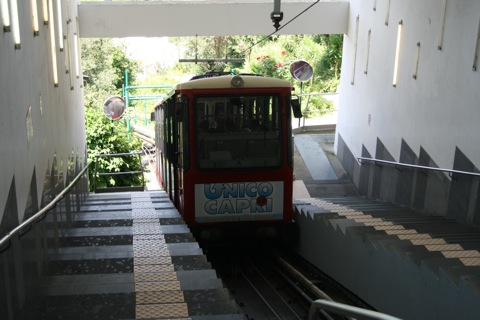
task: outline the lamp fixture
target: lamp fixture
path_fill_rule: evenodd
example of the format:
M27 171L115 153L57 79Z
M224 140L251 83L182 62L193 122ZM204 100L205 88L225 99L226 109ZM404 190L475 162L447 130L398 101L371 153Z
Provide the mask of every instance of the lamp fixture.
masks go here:
M9 9L8 0L0 0L0 7L2 15L2 20L3 28L4 32L8 32L11 31L11 24L9 14Z
M48 6L49 10L49 16L52 17L50 25L50 44L52 63L52 67L54 86L58 88L58 70L57 65L56 46L55 31L53 19L53 11L52 0L49 0Z
M48 25L49 21L49 15L48 0L42 0L42 4L43 20L44 25Z
M31 0L32 19L33 32L34 36L38 36L39 34L39 25L38 14L37 1L35 0Z
M394 70L393 79L392 83L395 88L397 83L398 70L399 62L400 48L401 44L402 32L403 20L400 20L398 25L397 36L396 48L395 57Z
M234 87L238 88L243 86L244 82L243 78L241 76L237 75L233 77L232 77L231 81L231 85Z

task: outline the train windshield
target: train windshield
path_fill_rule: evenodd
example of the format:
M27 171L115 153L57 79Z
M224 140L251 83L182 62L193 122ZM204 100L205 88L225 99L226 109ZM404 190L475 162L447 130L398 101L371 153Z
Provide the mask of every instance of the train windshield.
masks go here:
M199 96L195 101L195 109L197 140L197 154L199 167L203 169L231 168L277 167L281 165L281 152L282 148L281 141L281 97L277 95L212 96Z

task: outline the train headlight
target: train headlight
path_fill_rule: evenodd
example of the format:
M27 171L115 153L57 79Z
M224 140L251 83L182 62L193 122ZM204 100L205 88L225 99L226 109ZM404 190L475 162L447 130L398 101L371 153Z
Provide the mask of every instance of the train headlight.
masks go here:
M235 76L231 79L231 85L234 87L239 87L243 86L244 81L243 80L241 76L237 75Z

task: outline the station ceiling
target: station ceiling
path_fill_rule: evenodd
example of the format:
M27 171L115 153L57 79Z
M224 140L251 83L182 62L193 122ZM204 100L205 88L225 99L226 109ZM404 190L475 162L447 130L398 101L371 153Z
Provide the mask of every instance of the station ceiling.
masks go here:
M78 6L80 37L87 38L157 37L208 36L257 35L266 35L276 31L270 16L273 10L273 0L210 0L178 1L100 2L80 2ZM278 34L343 34L347 32L348 24L349 0L323 0L319 1L309 0L283 0L280 5L283 15Z

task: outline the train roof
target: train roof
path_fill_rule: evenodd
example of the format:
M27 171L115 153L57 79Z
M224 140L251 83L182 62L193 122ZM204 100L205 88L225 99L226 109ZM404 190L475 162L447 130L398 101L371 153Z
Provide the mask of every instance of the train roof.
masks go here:
M234 78L243 80L243 84L237 88L259 88L276 87L293 88L292 82L280 79L247 74L245 75L224 75L208 77L199 78L178 84L177 83L176 90L195 89L227 89L236 87L232 83L232 79Z

